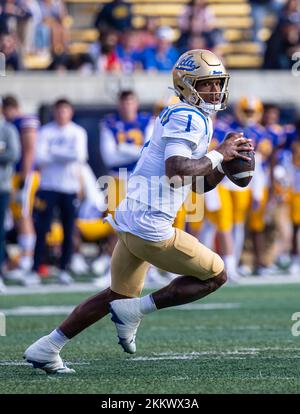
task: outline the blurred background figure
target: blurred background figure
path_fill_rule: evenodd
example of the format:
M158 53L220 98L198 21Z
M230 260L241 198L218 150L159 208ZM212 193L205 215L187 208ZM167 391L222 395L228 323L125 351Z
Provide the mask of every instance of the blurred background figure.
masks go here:
M6 290L3 281L3 266L5 251L5 230L4 226L5 216L8 207L10 194L12 189L11 185L11 181L14 169L14 165L19 159L21 151L18 133L15 127L4 120L2 116L2 100L0 100L0 293Z
M20 40L20 45L23 51L28 51L30 44L30 31L31 27L32 15L27 3L25 0L2 0L0 4L0 33L10 34L15 35L18 40Z
M222 41L222 31L216 27L215 18L214 14L211 8L209 8L204 0L191 0L189 4L185 8L183 12L178 19L178 24L181 34L178 44L182 53L189 48L187 47L190 36L196 36L204 38L205 43L209 49L213 49L216 45Z
M59 55L66 51L67 42L68 38L67 25L67 11L64 4L63 0L40 0L40 5L42 16L42 20L45 25L49 28L51 35L51 48L54 55Z
M114 0L109 3L103 5L100 9L96 16L94 25L101 33L109 31L113 29L118 32L124 32L132 28L132 8L131 4L122 0Z
M39 184L39 176L34 170L35 151L36 147L37 133L39 126L39 122L36 116L24 115L21 111L18 100L13 95L8 95L3 98L3 114L6 120L14 125L17 129L20 137L21 153L21 158L16 165L13 180L13 194L11 204L11 208L17 232L17 240L20 252L20 258L18 264L18 268L10 272L8 276L14 279L22 279L31 268L35 243L35 233L32 218L32 214L34 194Z
M134 168L140 156L143 145L148 142L151 136L153 128L152 117L152 113L139 112L139 104L137 96L133 90L124 90L119 93L117 105L117 112L105 116L100 125L100 150L103 161L113 179L108 190L108 209L113 215L116 208L123 199L126 193L127 177L120 176L119 171L120 168L126 169L128 176ZM93 264L93 268L96 273L106 272L105 278L99 279L99 283L108 283L110 280L110 273L109 268L110 258L117 239L118 238L112 230L104 247L104 254Z
M99 33L99 38L97 42L91 45L90 49L90 53L92 57L96 71L101 73L106 72L120 72L122 67L120 58L117 53L118 35L113 31L108 31L104 33Z
M157 42L155 47L151 47L145 48L143 52L141 57L144 69L148 71L152 71L169 72L173 67L179 56L179 53L177 49L174 44L174 33L173 29L167 26L163 26L158 29L156 34L157 38Z
M275 6L273 5L275 4L274 0L250 0L252 14L253 20L253 39L256 41L260 42L260 36L259 38L260 31L264 26L264 22L267 15L274 10Z
M141 42L139 31L135 30L130 30L125 33L121 36L120 41L116 48L116 52L119 60L121 64L121 69L124 74L128 74L133 72L138 69L142 69L141 54L142 53Z
M299 239L300 217L300 139L299 139L293 143L291 147L291 162L287 171L290 177L290 213L292 224L292 237L291 256L291 260L290 273L296 275L300 275L300 258Z
M0 52L4 54L5 58L6 66L6 70L9 71L18 71L22 69L22 60L17 50L17 40L16 36L11 34L5 33L1 34L0 35Z
M35 284L40 282L38 271L45 251L46 233L49 232L55 209L59 210L63 231L62 253L59 266L58 281L63 284L70 284L73 280L68 271L73 249L73 234L77 208L77 197L80 190L80 166L87 161L87 135L84 129L72 121L73 113L72 103L65 99L60 99L53 105L53 121L43 126L39 132L36 155L36 163L40 172L40 185L35 201L35 225L37 237L34 254L34 261L31 274L26 276L25 284Z
M290 15L284 15L279 21L267 42L264 58L263 69L275 69L286 70L291 68L294 62L292 59L293 54L300 51L300 15L294 18Z

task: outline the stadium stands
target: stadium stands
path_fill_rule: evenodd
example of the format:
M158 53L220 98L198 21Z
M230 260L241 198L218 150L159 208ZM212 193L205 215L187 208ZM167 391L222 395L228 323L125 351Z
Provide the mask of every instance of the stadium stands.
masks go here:
M261 51L258 44L251 41L251 29L253 25L253 21L251 15L251 6L247 0L207 0L207 5L216 17L216 27L223 30L225 43L221 44L219 49L223 56L226 65L230 68L256 68L261 66L262 62ZM96 29L91 29L91 24L93 16L99 8L99 5L109 2L106 0L66 0L70 13L75 16L74 25L71 31L71 52L76 53L79 51L86 51L88 48L88 44L96 40L98 34ZM169 25L175 29L177 39L179 35L178 26L178 17L182 12L189 0L153 0L149 1L141 0L129 0L133 5L132 10L134 18L132 23L136 28L140 28L144 23L146 17L157 17L160 25ZM81 13L80 19L75 18Z

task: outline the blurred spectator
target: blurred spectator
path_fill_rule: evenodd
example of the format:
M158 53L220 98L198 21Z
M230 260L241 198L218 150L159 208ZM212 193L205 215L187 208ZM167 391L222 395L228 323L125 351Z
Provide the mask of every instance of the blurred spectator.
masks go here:
M199 35L204 37L209 48L211 48L222 41L222 35L220 30L215 27L215 17L211 10L207 6L205 0L192 0L185 8L183 12L179 17L178 22L179 28L181 31L181 36L178 43L178 47L184 52L187 48L187 40L190 35Z
M49 52L51 44L51 33L50 29L47 25L43 23L43 17L41 7L41 2L37 0L23 0L27 2L26 3L29 11L30 11L32 18L30 22L30 35L29 33L30 39L29 46L26 50L32 53L37 53L41 54Z
M117 45L116 50L117 55L121 63L123 73L129 73L133 72L136 68L142 68L141 61L141 52L139 34L137 31L132 30L125 33L121 36L120 43Z
M22 66L21 59L17 51L17 47L16 36L11 34L1 34L0 37L0 52L1 52L5 55L6 63L6 70L10 70L17 71L22 69Z
M143 51L142 56L143 69L147 70L168 71L172 69L179 56L179 53L177 49L173 44L174 38L174 30L167 26L163 26L158 29L157 34L157 43L156 47L152 48L147 48Z
M28 19L32 16L25 2L20 0L0 0L0 33L14 33L19 32L18 26L23 24L23 23L28 21Z
M0 4L0 33L9 33L17 36L19 45L22 51L27 52L30 50L32 42L32 24L33 20L31 12L28 7L27 0L3 0Z
M300 51L300 32L297 24L291 21L290 18L283 18L275 28L271 36L268 41L264 58L263 69L290 69L294 62L291 58L295 52Z
M187 42L187 50L200 49L207 49L207 46L205 38L203 36L195 35L193 35L193 34L189 36Z
M90 53L92 57L97 72L113 72L121 70L121 63L119 58L118 58L116 49L118 41L118 35L114 32L109 32L99 35L99 39L98 42L93 44L90 49Z
M279 23L287 18L292 22L295 23L299 24L300 22L300 1L298 0L288 0L284 6L283 6L279 16Z
M65 22L67 18L67 12L63 0L40 0L40 4L42 16L42 20L45 25L50 29L51 35L51 46L53 53L59 55L63 53L66 49L67 43L67 31Z
M128 3L122 0L113 0L113 1L102 6L96 17L94 26L102 32L105 32L113 29L120 32L124 32L132 28L132 17L131 4Z
M142 48L151 47L155 47L157 39L156 38L156 33L159 26L159 19L156 17L147 17L145 21L145 23L141 30L139 31L139 35L140 45Z
M81 53L77 54L69 54L66 59L66 69L69 70L75 70L81 73L82 74L88 74L93 72L94 68L94 63L92 57L87 53Z
M65 72L69 70L72 71L77 71L82 74L89 74L93 72L95 67L93 59L88 53L69 54L63 53L65 54L57 55L53 56L53 59L47 70L61 72Z
M260 30L262 29L264 25L264 21L266 17L273 9L273 0L250 0L252 17L253 19L253 39L256 41L260 41L259 34Z
M11 180L13 172L13 167L20 157L20 144L17 130L14 126L6 122L1 115L0 124L0 292L4 290L2 269L4 257L4 246L5 240L4 223L5 215L8 205L11 189ZM2 108L2 101L0 104Z

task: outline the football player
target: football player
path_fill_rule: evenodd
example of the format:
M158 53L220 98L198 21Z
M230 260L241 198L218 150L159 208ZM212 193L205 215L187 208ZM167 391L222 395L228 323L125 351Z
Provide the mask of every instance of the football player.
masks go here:
M234 133L213 151L207 152L212 133L211 113L225 108L227 103L229 75L218 57L210 51L198 49L183 53L173 68L173 83L181 102L165 109L156 120L151 138L144 146L141 156L129 180L126 198L120 204L114 217L109 216L109 220L118 232L119 240L112 255L111 270L112 279L110 287L77 306L70 316L54 331L38 340L25 351L25 359L34 366L53 373L69 373L73 371L64 364L59 354L64 345L72 338L110 312L118 333L119 343L125 352L132 353L136 351L135 337L140 323L144 315L160 309L191 302L204 297L222 286L226 281L226 273L223 260L214 252L202 244L194 237L172 226L178 210L192 188L200 193L211 190L224 178L222 163L237 158L250 159L240 152L252 150L251 140L244 138L239 134ZM139 298L144 282L144 278L150 263L169 272L180 275L165 287L149 295Z
M300 224L300 140L298 139L293 142L291 146L292 154L292 161L287 168L290 178L290 214L293 228L292 241L291 255L292 261L290 268L290 273L300 275L300 261L298 239L298 235Z
M37 134L39 122L36 116L22 114L18 101L14 96L7 95L3 99L3 114L6 120L14 124L19 132L21 147L21 160L17 163L13 180L13 193L11 205L12 214L17 227L18 237L18 243L21 253L19 263L19 269L7 273L7 277L19 278L23 280L25 273L29 271L32 265L33 252L36 238L32 218L32 212L34 199L34 195L39 183L39 175L34 169L35 150Z
M290 193L288 189L288 175L285 173L283 165L285 164L286 156L290 157L291 152L290 150L291 136L290 132L295 131L295 126L289 125L282 125L280 122L281 115L279 106L275 104L265 104L262 123L268 133L272 139L272 152L269 158L269 172L270 176L269 181L269 203L275 207L276 214L274 216L275 224L280 237L275 240L274 261L281 269L286 270L290 263L290 251L291 231L289 209L289 199ZM269 147L265 146L265 150Z
M279 142L284 141L284 130L275 122L275 109L271 107L264 112L262 103L262 113L258 118L255 128L257 135L255 139L255 144L257 159L260 159L262 168L260 176L256 173L257 182L262 188L262 196L260 200L253 197L257 189L252 187L252 204L249 217L249 228L252 237L254 250L254 273L260 276L276 274L277 270L275 266L266 264L265 259L265 236L264 232L266 225L268 219L272 219L272 215L275 207L275 200L273 190L274 186L273 181L273 171L275 163L275 150Z

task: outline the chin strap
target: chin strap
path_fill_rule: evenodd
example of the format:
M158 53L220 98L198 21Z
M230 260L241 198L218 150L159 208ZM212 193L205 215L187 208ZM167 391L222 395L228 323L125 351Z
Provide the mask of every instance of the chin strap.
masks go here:
M221 104L216 104L216 105L204 102L201 102L199 105L199 107L200 109L208 114L212 114L217 112L221 110Z

